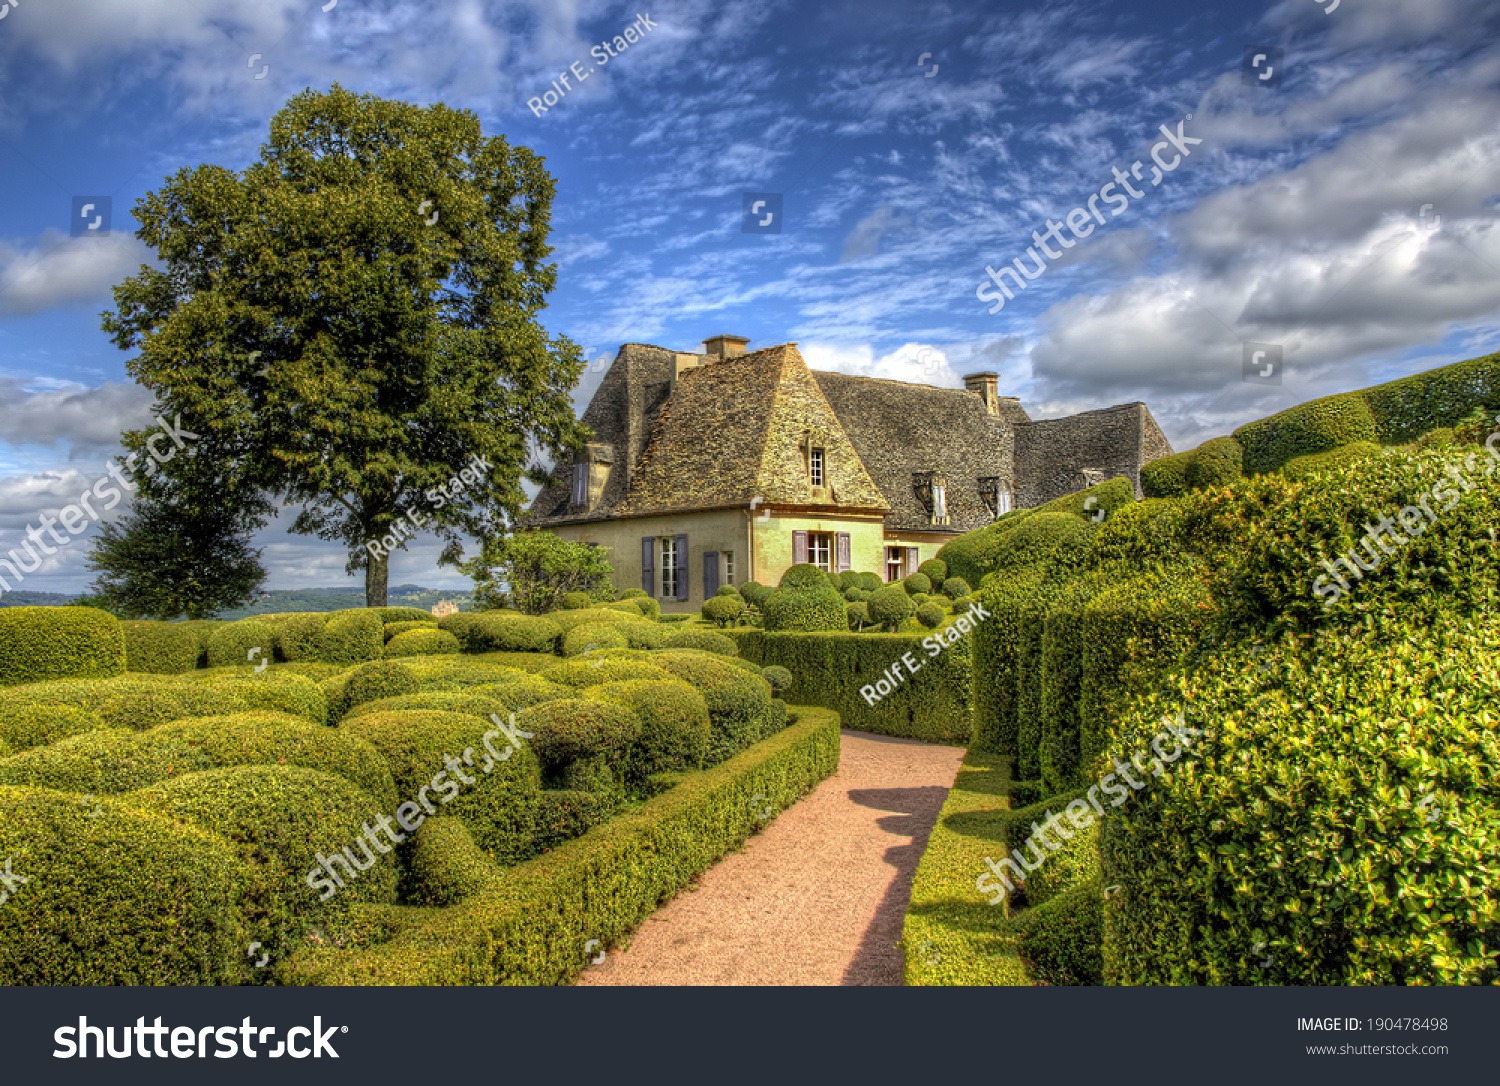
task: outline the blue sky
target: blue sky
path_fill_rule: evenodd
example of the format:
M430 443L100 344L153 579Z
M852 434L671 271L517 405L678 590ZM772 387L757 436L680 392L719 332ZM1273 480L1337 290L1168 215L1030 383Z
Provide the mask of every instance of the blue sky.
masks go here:
M633 340L689 351L717 332L750 336L752 348L796 340L811 366L958 387L962 373L992 369L1035 419L1142 399L1179 450L1294 403L1500 349L1500 0L1288 0L1282 3L755 3L436 2L272 0L11 0L0 28L0 552L102 475L122 429L145 421L149 402L98 325L112 285L153 257L133 236L132 204L178 168L210 162L241 170L255 158L272 114L295 92L329 86L474 110L486 129L542 153L559 184L553 219L559 285L541 319L591 350L577 402L586 404L617 344ZM1070 246L995 315L975 296L986 270L1025 256L1034 239L1138 161L1143 195ZM344 583L342 550L286 531L290 512L258 538L273 589ZM25 588L70 592L86 586L87 532L26 579ZM392 556L391 581L462 587L464 580L437 566L433 539ZM1285 356L1280 386L1243 381L1243 342L1281 344ZM1153 188L1151 150L1178 124L1201 143ZM781 233L744 233L744 192L781 195ZM76 198L111 197L110 236L71 237ZM654 26L606 65L590 53L645 15ZM1267 52L1275 86L1244 84L1246 50ZM569 92L540 114L528 106L577 62Z

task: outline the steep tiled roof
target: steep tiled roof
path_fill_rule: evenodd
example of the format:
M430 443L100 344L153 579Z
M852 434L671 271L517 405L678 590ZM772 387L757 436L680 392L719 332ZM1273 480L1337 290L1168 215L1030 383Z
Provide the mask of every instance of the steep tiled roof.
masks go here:
M962 533L989 524L994 519L980 496L978 478L1001 477L1001 489L1011 489L1014 425L1027 419L1016 401L1001 401L1001 415L989 415L980 397L975 393L816 370L813 375L890 506L885 527L895 530ZM940 471L945 475L949 525L934 527L929 512L920 504L913 486L913 474Z

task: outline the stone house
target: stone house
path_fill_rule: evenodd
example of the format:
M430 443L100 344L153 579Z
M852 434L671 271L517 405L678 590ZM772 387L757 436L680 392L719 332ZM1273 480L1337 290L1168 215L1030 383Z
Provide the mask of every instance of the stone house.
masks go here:
M997 395L997 373L970 374L963 391L808 369L793 342L747 353L745 337L722 335L705 340L706 354L689 354L643 344L623 344L582 418L594 438L572 463L559 464L522 524L606 549L618 590L641 587L671 611L694 611L722 585L753 580L773 586L790 565L809 561L827 570L875 571L888 581L909 574L957 535L982 527L1012 508L1031 507L1112 477L1125 476L1140 494L1140 468L1173 451L1142 402L1051 420L1031 421L1015 398Z

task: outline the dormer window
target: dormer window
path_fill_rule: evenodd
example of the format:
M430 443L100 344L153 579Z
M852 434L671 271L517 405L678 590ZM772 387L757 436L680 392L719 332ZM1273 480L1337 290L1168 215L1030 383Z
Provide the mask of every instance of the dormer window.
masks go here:
M934 482L933 487L934 522L943 523L947 521L948 517L946 506L946 488L944 484L939 482Z
M980 497L993 519L1012 511L1012 495L1010 491L1003 489L1001 477L979 477L977 481Z
M819 488L825 486L825 450L820 447L815 447L810 450L809 465L809 482L812 487Z
M589 461L575 461L572 467L572 482L571 505L575 507L583 507L588 504Z
M913 473L912 483L914 495L933 525L947 525L949 521L946 499L946 478L941 471Z

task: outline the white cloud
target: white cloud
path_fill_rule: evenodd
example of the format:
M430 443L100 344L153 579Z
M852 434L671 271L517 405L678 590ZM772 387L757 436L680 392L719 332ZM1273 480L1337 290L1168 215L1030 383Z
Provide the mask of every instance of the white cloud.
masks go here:
M113 230L108 237L71 237L55 230L46 230L33 248L25 248L0 242L0 315L27 315L68 304L108 301L110 288L138 270L142 263L153 263L154 254L131 234Z
M154 396L140 385L109 382L93 388L71 383L37 392L29 392L26 387L30 382L9 378L0 378L0 401L6 405L0 412L0 440L15 445L46 445L63 444L69 448L69 459L117 446L123 431L145 425L150 421Z

